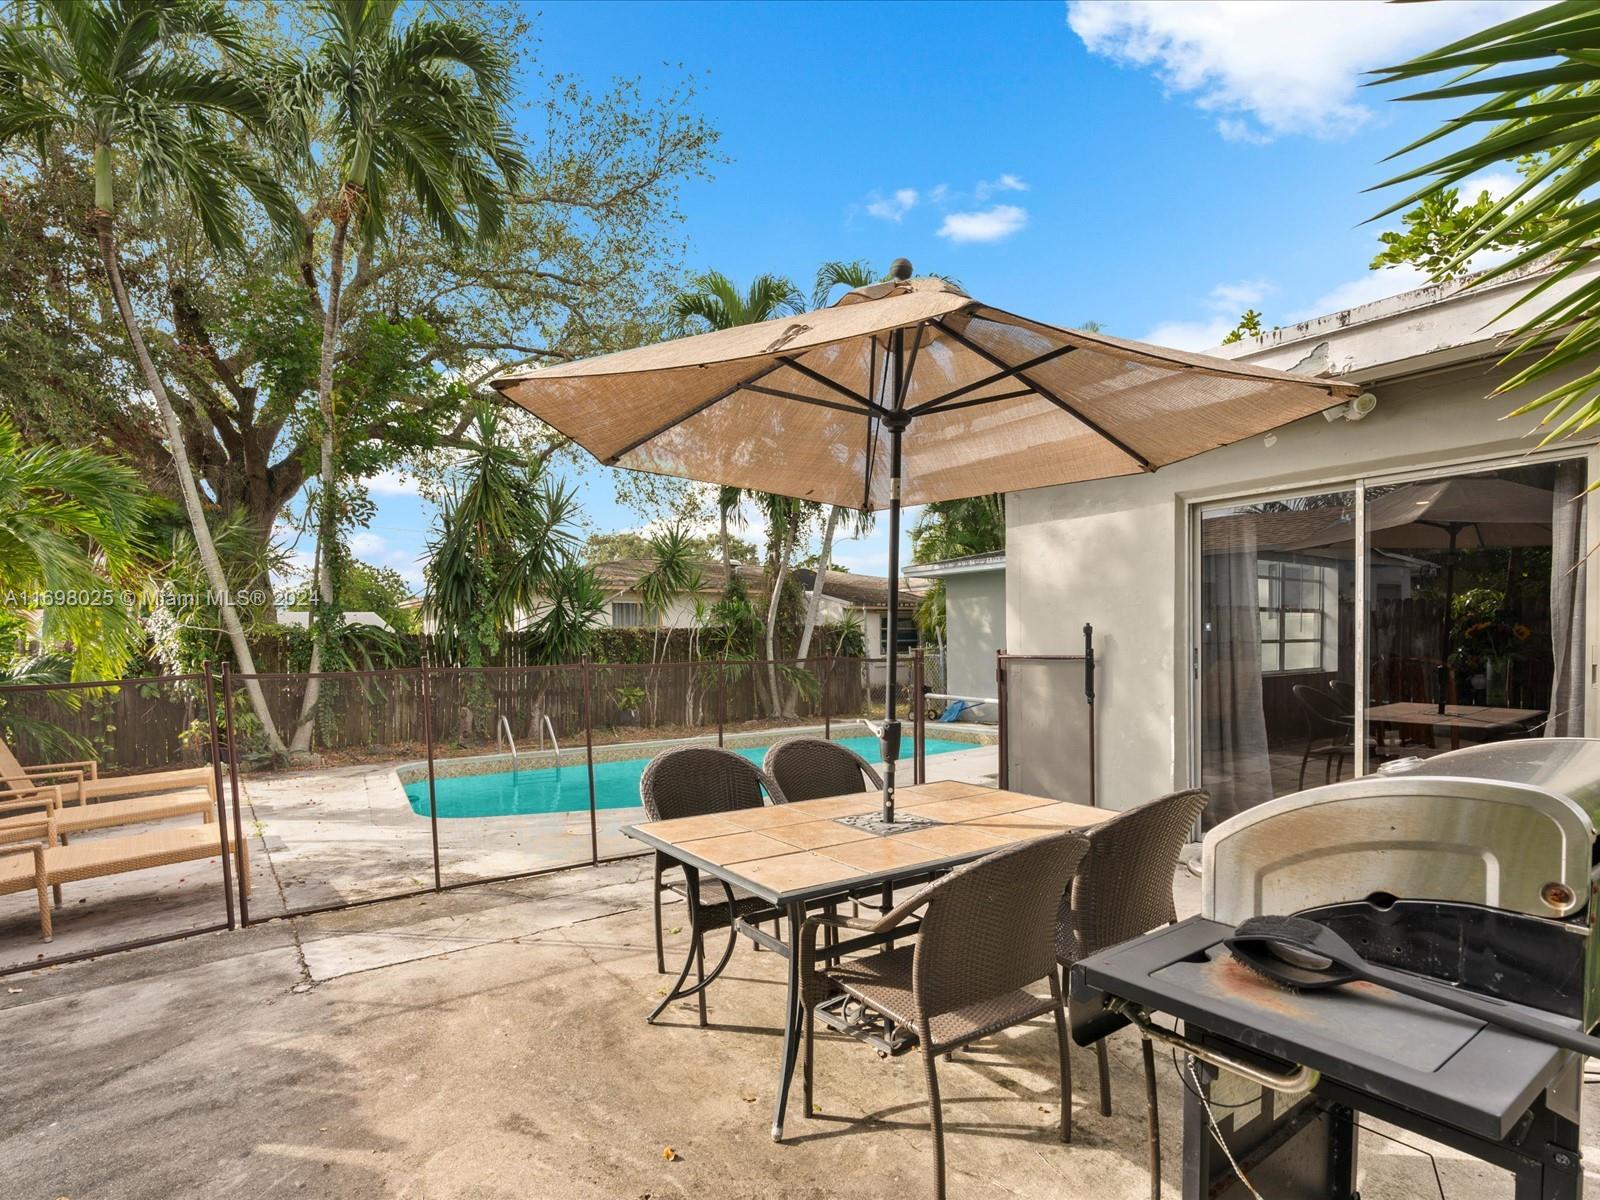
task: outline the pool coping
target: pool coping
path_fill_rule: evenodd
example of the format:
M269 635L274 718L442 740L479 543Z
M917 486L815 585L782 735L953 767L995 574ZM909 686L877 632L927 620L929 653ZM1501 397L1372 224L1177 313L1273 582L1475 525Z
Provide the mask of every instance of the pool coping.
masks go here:
M545 769L585 759L582 746L559 750L523 751L514 756L508 752L434 759L434 779L498 773L495 769ZM685 746L717 744L715 734L679 738L605 744L593 747L593 760L597 763L652 756L668 749ZM769 745L789 737L824 735L825 726L815 725L725 734L722 745L732 748ZM974 748L998 744L996 728L975 723L926 723L942 725L936 735L943 740L970 742ZM395 765L393 772L402 786L427 780L429 763L425 759ZM829 740L870 733L866 721L860 719L832 723Z

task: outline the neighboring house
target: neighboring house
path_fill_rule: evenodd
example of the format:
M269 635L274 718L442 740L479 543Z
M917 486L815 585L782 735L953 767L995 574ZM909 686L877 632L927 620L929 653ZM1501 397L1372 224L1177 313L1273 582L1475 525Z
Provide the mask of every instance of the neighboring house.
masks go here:
M594 564L595 572L608 595L596 624L604 626L654 628L691 628L700 614L707 614L724 592L724 573L720 562L710 561L696 564L702 581L698 592L674 598L662 613L652 613L637 589L639 581L652 568L649 560L641 558L616 560ZM887 642L887 579L831 569L826 573L819 610L820 624L838 625L851 618L860 623L869 659L883 659ZM907 582L900 598L899 640L903 651L918 645L914 615L917 592ZM759 566L734 564L734 572L759 608L766 577ZM797 568L790 572L809 596L816 574L811 568ZM419 610L419 628L432 633L432 622L421 615L422 599L407 602ZM882 665L875 667L872 681L881 683Z
M1515 401L1487 394L1510 373L1496 363L1515 320L1502 313L1531 280L1524 276L1469 290L1459 283L1431 286L1218 348L1219 357L1357 382L1377 398L1367 414L1342 407L1149 474L1015 493L1007 497L1006 648L1013 653L1075 653L1080 625L1094 623L1101 665L1097 714L1100 802L1121 809L1193 783L1213 792L1208 821L1392 758L1488 738L1595 733L1594 658L1600 555L1588 556L1596 499L1584 489L1600 476L1592 435L1539 449L1530 418L1503 420ZM1071 779L1061 737L1021 731L1010 739L1013 762L1027 761L1029 778ZM1461 706L1458 725L1426 719L1442 700ZM1007 694L1011 703L1051 706L1052 696ZM1600 274L1589 267L1564 286L1582 285Z
M343 612L344 623L351 625L372 626L391 633L395 631L381 615L369 610L357 610ZM276 614L276 623L283 626L305 629L309 624L309 612L305 610L293 610L279 609Z
M957 698L983 700L996 697L996 651L1006 648L1006 556L1003 550L913 566L906 570L907 577L945 583L945 678L940 691ZM970 711L969 718L992 723L995 719L995 705L985 703Z

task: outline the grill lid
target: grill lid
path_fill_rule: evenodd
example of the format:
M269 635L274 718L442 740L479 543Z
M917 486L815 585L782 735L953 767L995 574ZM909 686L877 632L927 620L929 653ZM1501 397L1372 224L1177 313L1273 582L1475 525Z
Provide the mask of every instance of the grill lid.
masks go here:
M1546 918L1569 918L1587 904L1600 802L1600 740L1543 739L1468 748L1358 779L1281 797L1235 816L1210 830L1203 847L1203 913L1228 924L1265 913L1289 913L1355 901L1425 900L1479 905Z

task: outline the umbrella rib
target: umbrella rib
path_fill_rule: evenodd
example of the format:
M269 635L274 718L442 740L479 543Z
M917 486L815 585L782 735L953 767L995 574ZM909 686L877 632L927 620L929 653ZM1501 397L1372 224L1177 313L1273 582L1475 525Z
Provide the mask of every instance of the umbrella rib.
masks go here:
M990 396L973 398L940 405L937 409L930 409L927 405L911 410L909 416L930 415L938 415L959 410L1038 394L1034 388L1030 386Z
M689 411L679 415L632 441L609 456L604 461L606 465L615 466L622 457L673 428L728 398L746 386L759 380L779 369L785 361L781 359L767 365L755 373L694 406Z
M881 416L888 416L887 409L838 382L808 367L792 357L782 356L778 359L778 364L790 367L799 373Z
M861 410L858 406L805 395L752 383L744 385L743 390L772 397L785 399L860 416Z
M931 400L922 403L908 410L908 415L913 416L934 409L960 397L995 383L1018 376L1022 373L1078 349L1075 345L1067 344L1039 355L1013 368L1005 368L989 376L955 389ZM990 402L1015 397L1015 392L1002 395L980 398L979 402Z
M1036 393L1074 418L1139 464L1140 468L1148 473L1156 470L1150 460L1067 402L1023 373L1026 367L1019 367L1014 370L1014 375ZM960 344L998 368L1007 368L1009 364L951 327L940 322L941 328Z

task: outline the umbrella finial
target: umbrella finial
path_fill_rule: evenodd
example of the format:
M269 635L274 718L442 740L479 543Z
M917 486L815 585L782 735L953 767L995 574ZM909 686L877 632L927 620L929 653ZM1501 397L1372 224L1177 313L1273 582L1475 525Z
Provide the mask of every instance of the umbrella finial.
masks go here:
M894 280L902 282L911 279L913 272L912 263L907 259L902 257L894 259L889 268L889 277Z

